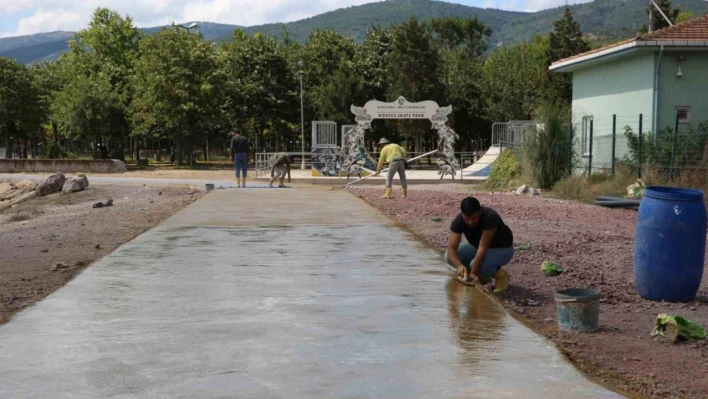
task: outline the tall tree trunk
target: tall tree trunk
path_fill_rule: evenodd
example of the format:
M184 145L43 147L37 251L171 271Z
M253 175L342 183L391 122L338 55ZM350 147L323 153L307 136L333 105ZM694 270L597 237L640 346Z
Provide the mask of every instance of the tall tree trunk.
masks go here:
M135 161L139 163L140 159L140 140L138 139L134 139L134 157Z

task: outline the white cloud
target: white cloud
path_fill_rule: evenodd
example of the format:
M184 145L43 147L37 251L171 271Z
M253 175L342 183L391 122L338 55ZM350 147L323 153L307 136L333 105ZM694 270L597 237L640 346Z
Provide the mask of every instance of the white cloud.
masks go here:
M18 13L33 13L29 16L21 19L17 22L17 29L11 32L0 32L0 37L9 36L25 35L62 29L74 31L85 28L94 10L99 7L106 7L132 17L135 24L140 27L146 27L166 24L170 21L180 22L191 21L204 21L226 23L247 26L276 22L287 22L308 17L340 8L374 2L379 0L157 0L0 0L0 17L7 19Z

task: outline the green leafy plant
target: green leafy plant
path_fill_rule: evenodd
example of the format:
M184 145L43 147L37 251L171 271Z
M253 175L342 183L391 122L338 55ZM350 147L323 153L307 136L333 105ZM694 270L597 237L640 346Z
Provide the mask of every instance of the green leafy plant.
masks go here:
M556 263L551 261L547 261L542 263L541 268L542 273L546 276L550 277L559 275L563 273L563 269Z
M521 165L514 151L510 150L505 150L491 166L491 172L489 178L485 183L486 188L490 190L498 190L506 188L510 182L519 176L521 172Z

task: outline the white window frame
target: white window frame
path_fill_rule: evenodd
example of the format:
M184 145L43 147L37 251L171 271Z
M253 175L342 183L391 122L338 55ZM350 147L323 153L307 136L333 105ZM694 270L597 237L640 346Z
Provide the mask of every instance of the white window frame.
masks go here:
M590 142L590 121L593 121L594 119L593 115L585 115L582 117L581 134L581 152L583 156L589 156Z
M691 123L691 107L689 106L677 106L676 108L675 106L676 116L679 124L687 124ZM678 112L681 111L686 111L687 113L687 118L682 119L678 119Z

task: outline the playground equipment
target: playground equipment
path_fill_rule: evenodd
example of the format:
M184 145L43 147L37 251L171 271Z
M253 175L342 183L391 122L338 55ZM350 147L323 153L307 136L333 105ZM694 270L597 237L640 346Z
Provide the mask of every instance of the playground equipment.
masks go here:
M337 143L337 126L336 122L330 121L312 121L312 127L311 158L312 176L319 177L327 177L340 176L343 169L342 165L345 161L345 157Z

